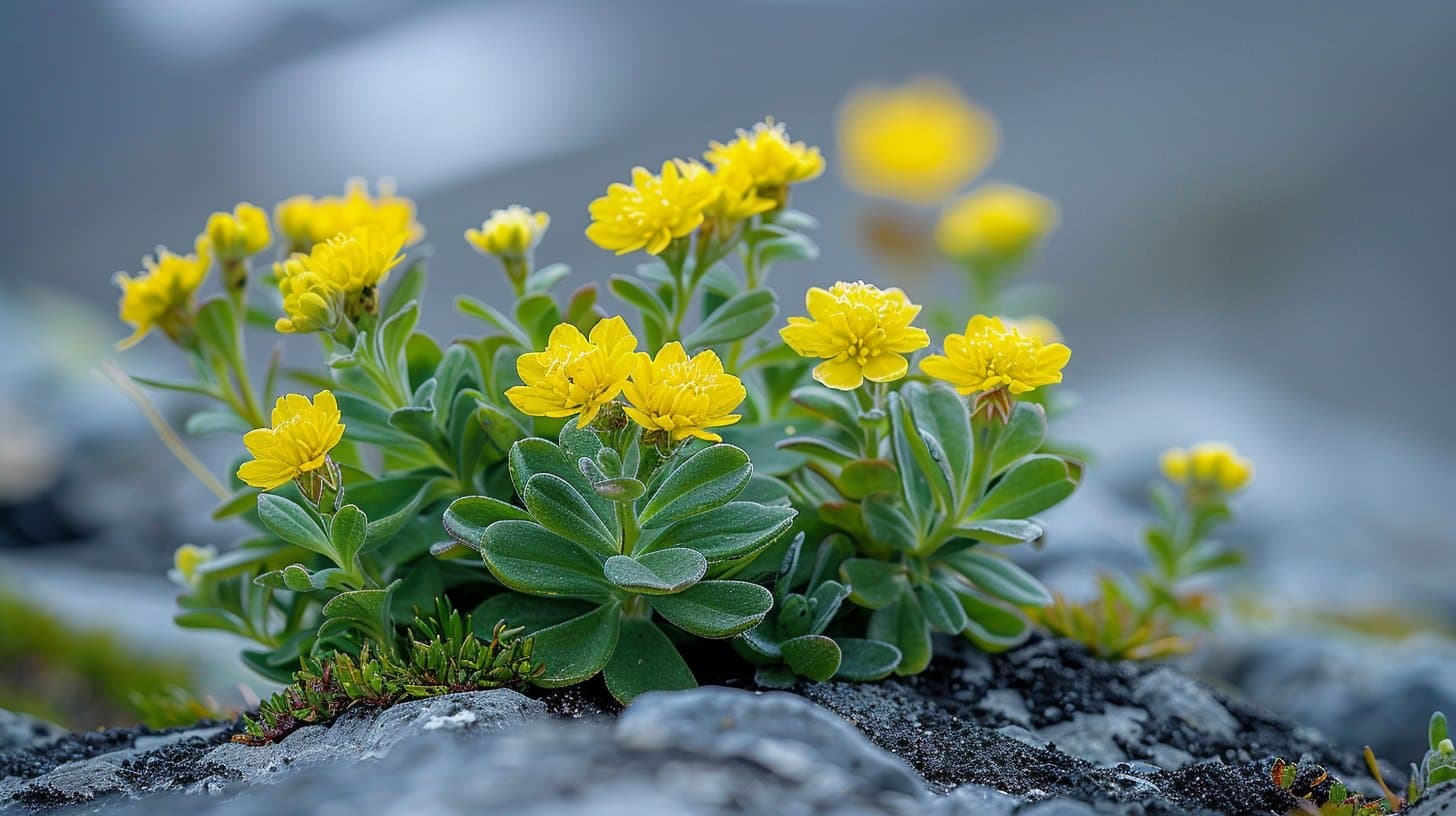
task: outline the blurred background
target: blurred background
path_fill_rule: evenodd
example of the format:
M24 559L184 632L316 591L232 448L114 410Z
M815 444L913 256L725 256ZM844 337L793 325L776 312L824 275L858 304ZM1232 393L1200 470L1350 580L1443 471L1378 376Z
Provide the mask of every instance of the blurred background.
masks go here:
M1055 288L1053 315L1075 353L1066 379L1081 401L1059 432L1094 454L1085 488L1050 521L1048 546L1027 561L1068 593L1085 589L1095 568L1136 565L1145 488L1161 448L1211 438L1229 441L1257 463L1256 485L1242 497L1234 537L1252 558L1226 585L1237 612L1188 665L1345 741L1412 755L1431 707L1456 707L1450 638L1456 626L1456 440L1449 344L1456 223L1456 5L1445 2L996 3L986 2L397 2L393 0L77 0L0 6L3 93L0 323L0 592L26 602L0 606L0 689L47 669L25 610L40 610L71 631L107 630L121 652L153 654L163 675L223 697L266 686L243 674L233 642L174 629L165 571L179 542L227 546L231 532L208 521L214 501L159 444L136 407L94 371L128 329L116 321L113 271L134 271L157 244L187 248L209 213L246 199L267 207L293 193L340 194L347 176L390 177L418 204L432 261L425 322L440 336L477 329L449 307L457 292L503 303L509 295L494 266L460 238L495 208L516 202L550 212L553 226L537 257L571 264L580 278L600 280L637 262L604 254L583 238L587 203L634 166L691 154L770 114L826 153L830 172L795 191L795 205L820 218L821 259L774 272L786 306L804 286L860 277L903 286L916 301L934 301L949 268L886 281L857 234L872 203L848 190L836 172L835 111L851 88L930 75L948 79L999 119L1002 147L982 179L1015 182L1056 199L1062 216L1030 279ZM124 699L103 713L66 707L65 693L12 692L0 706L26 707L80 728L135 719ZM155 337L124 356L130 372L165 377L182 363ZM236 439L203 439L194 449L220 473L237 453ZM169 417L186 416L185 402L161 400Z

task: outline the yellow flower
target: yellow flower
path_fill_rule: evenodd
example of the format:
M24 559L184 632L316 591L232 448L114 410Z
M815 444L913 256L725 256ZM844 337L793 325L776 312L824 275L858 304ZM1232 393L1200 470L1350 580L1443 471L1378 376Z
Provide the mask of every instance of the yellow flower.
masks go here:
M828 290L816 287L809 289L806 296L807 317L791 317L779 333L786 344L801 356L826 359L813 370L814 379L829 387L840 390L851 390L859 387L865 379L875 382L888 382L903 378L909 369L905 355L930 345L925 330L910 325L922 309L897 288L882 290L872 284L838 282Z
M949 382L961 394L996 391L1004 388L1012 395L1027 393L1039 387L1063 381L1061 370L1070 359L1070 348L1060 343L1045 343L1006 325L999 318L977 315L969 321L965 334L949 334L945 341L945 355L930 355L920 362L920 369L929 376Z
M1002 320L1008 329L1013 329L1030 338L1045 345L1055 343L1062 342L1063 337L1058 327L1049 319L1035 315L1019 318Z
M923 79L899 87L862 89L848 97L839 114L839 137L843 169L848 184L866 194L883 196L921 205L936 204L979 174L994 156L998 132L991 116L964 98L953 86L939 80Z
M119 318L134 327L132 335L118 343L118 348L125 349L137 344L154 327L160 328L174 341L180 341L192 327L195 293L205 278L211 262L211 249L205 238L198 237L193 255L179 256L159 246L155 260L149 256L142 261L147 271L135 278L119 271L112 280L123 290L119 302Z
M358 177L348 181L346 192L343 196L330 196L317 199L306 195L293 196L277 205L274 215L278 228L289 240L293 250L307 251L315 244L364 226L378 227L388 233L405 235L405 244L413 244L423 237L423 227L415 220L416 208L412 200L394 195L394 183L387 179L380 182L378 196L371 196L366 182Z
M637 340L621 317L616 316L598 321L586 338L574 324L562 323L554 328L544 351L524 354L517 359L517 372L524 384L507 389L506 396L517 409L531 416L566 417L580 413L578 427L584 427L594 420L601 409L620 393L632 369Z
M1012 185L989 184L979 188L948 206L942 214L936 229L937 244L945 255L955 259L1000 258L1013 257L1029 248L1056 226L1058 209L1050 199Z
M655 359L644 353L637 355L636 366L623 390L630 404L625 409L628 417L647 430L666 433L674 443L690 436L713 442L721 441L721 436L709 429L732 425L741 419L740 415L731 413L746 397L746 390L737 376L726 373L716 352L705 350L690 359L679 342L671 342L660 349Z
M244 202L236 205L231 214L226 212L215 212L208 218L205 233L219 259L224 262L236 261L252 256L271 244L272 237L266 213L260 208L250 203Z
M697 161L678 161L679 168L685 177L696 180L705 178L718 192L703 212L708 219L725 222L739 222L777 207L779 202L771 198L761 197L751 175L745 170L732 164L712 171Z
M746 173L755 188L777 202L787 186L816 178L824 170L824 160L818 148L808 146L803 142L791 142L784 124L775 122L771 117L748 130L738 129L736 138L725 144L714 141L703 155L719 172L732 168L738 172Z
M541 241L549 225L549 215L544 212L534 212L520 205L511 205L505 209L495 209L479 229L468 229L464 237L480 252L506 258L523 258Z
M304 395L290 394L278 398L271 416L271 427L255 429L244 435L243 441L253 460L242 464L237 472L238 477L249 486L270 490L324 466L329 452L339 443L345 430L334 394L323 389L315 395L311 403Z
M705 174L684 175L677 163L669 161L663 163L660 175L654 175L642 167L633 168L631 184L612 183L606 195L592 201L588 208L593 221L586 231L587 237L602 248L620 255L642 249L653 255L659 254L675 239L689 234L703 222L705 209L720 192Z
M174 553L174 569L171 575L177 582L185 586L192 586L195 582L197 569L217 556L216 548L210 547L201 547L191 544L185 544L178 547Z
M274 265L285 314L275 321L275 330L281 333L333 332L344 316L345 294L343 290L306 266L307 256L296 254L284 262Z
M340 314L356 320L360 315L374 313L377 308L377 290L393 268L403 261L402 248L406 238L405 233L388 231L379 226L362 226L315 245L308 255L296 254L283 264L275 266L287 316L277 321L274 326L278 331L287 333L323 330L337 325Z
M1238 455L1231 446L1220 442L1201 442L1188 449L1170 449L1162 454L1160 461L1161 470L1168 479L1176 484L1228 492L1238 491L1251 480L1253 473L1252 463L1247 459Z

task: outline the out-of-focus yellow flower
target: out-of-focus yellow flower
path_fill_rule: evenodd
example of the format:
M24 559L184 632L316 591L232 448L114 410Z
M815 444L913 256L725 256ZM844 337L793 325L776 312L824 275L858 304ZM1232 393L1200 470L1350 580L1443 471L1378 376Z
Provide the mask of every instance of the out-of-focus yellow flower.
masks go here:
M944 255L956 259L1011 258L1027 250L1055 227L1058 215L1056 206L1050 199L1016 186L1003 184L987 184L952 203L944 210L936 227L936 242Z
M243 441L253 460L243 463L237 471L238 477L249 486L270 490L325 466L329 452L340 442L345 429L335 397L329 390L322 390L315 395L312 401L300 394L288 394L278 398L271 416L271 427L255 429L244 435Z
M118 343L118 348L126 349L141 341L152 328L160 328L174 342L181 342L191 330L194 318L195 293L205 278L211 263L211 248L205 237L198 237L193 255L179 256L159 246L155 260L150 256L143 260L145 271L137 278L118 272L113 279L123 292L119 300L119 317L135 329L131 335Z
M271 243L272 237L267 215L262 209L248 202L243 202L236 205L232 212L215 212L208 218L205 233L218 259L225 263L241 260L259 252Z
M391 234L404 234L408 246L423 238L424 228L415 220L416 207L411 199L394 195L395 189L392 179L380 181L378 196L370 195L366 181L360 178L349 179L345 195L316 198L306 195L294 196L276 205L274 215L279 231L287 237L294 251L307 251L315 244L363 226L378 227Z
M643 166L632 169L632 184L612 183L606 195L592 201L588 208L593 221L586 231L587 237L602 248L620 255L642 249L653 255L659 254L675 239L689 234L703 222L705 209L721 192L708 174L684 174L675 161L663 162L660 175L654 175Z
M296 254L274 269L278 273L280 291L284 296L286 316L274 325L281 332L323 330L322 320L333 317L331 325L336 325L339 311L351 319L377 311L377 289L404 257L401 251L407 235L402 232L390 232L385 227L365 225L315 245L308 255ZM327 313L322 309L321 302L333 311Z
M786 344L801 356L825 359L813 370L813 377L822 384L838 390L851 390L859 387L865 379L875 382L888 382L903 378L909 369L905 355L929 345L928 333L910 324L922 310L898 288L882 289L862 282L838 282L829 289L810 288L806 295L807 317L791 317L779 333Z
M197 569L217 556L216 548L210 547L202 547L192 544L183 544L174 551L174 567L171 577L179 583L185 586L192 586L196 580Z
M679 167L684 176L696 180L706 177L707 181L717 188L717 194L704 211L706 218L714 221L737 222L776 208L779 204L775 199L761 197L751 175L741 168L730 165L712 171L697 161L678 161Z
M1044 317L1032 315L1020 318L1002 320L1007 328L1016 330L1027 337L1046 345L1063 341L1063 336L1057 326L1050 320Z
M992 159L997 145L997 128L991 116L962 96L956 88L940 80L922 79L897 87L870 87L853 93L842 105L839 117L839 137L843 171L848 184L867 194L883 196L920 205L930 205L941 201L978 175Z
M574 325L564 322L554 328L543 351L523 354L517 359L517 372L524 384L506 390L506 396L517 409L531 416L564 417L580 414L577 427L585 427L595 419L599 412L621 392L634 364L637 341L624 320L619 315L596 322L588 338Z
M518 259L524 257L535 248L546 232L550 222L549 215L544 212L535 212L523 206L513 204L506 208L493 210L479 229L468 229L465 233L466 240L482 253L504 258Z
M920 362L920 369L929 376L948 382L961 394L1005 390L1012 395L1027 393L1041 386L1062 382L1062 369L1070 359L1070 348L1060 343L1045 343L1006 325L999 318L977 315L968 322L965 334L949 334L945 341L945 355L930 355Z
M1252 479L1253 465L1249 460L1237 454L1234 448L1227 444L1219 442L1202 442L1185 449L1176 448L1165 451L1160 458L1160 466L1164 476L1175 484L1224 492L1238 491Z
M710 429L736 424L742 416L732 413L746 397L746 391L739 377L726 373L717 353L706 349L690 359L680 342L671 342L661 348L655 358L643 353L638 355L635 367L623 390L629 404L625 409L629 418L648 431L664 433L674 442L693 437L714 442L721 441L721 436Z
M736 138L725 144L714 141L703 155L719 172L729 169L745 173L760 194L774 201L782 201L785 189L790 185L815 178L823 172L824 160L818 148L790 140L785 126L770 117L749 130L738 129Z

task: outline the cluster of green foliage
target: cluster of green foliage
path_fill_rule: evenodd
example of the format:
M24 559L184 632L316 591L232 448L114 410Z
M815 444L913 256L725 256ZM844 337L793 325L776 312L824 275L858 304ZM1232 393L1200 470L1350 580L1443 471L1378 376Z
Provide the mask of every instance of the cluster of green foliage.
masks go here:
M233 739L248 744L275 742L303 725L327 723L349 709L359 705L386 706L402 701L459 692L484 690L521 685L540 676L545 666L533 659L533 639L520 637L521 629L508 629L503 622L495 625L488 641L476 636L470 616L462 616L442 599L433 616L417 616L405 643L398 648L398 654L372 651L366 643L356 656L343 652L306 657L289 685L262 703L256 715L244 716L244 731Z
M1367 767L1383 792L1382 797L1369 797L1352 793L1345 784L1329 775L1322 767L1311 765L1296 765L1277 758L1271 767L1271 778L1276 786L1300 800L1299 812L1317 813L1323 816L1379 816L1396 812L1417 802L1435 787L1456 781L1456 747L1453 743L1445 715L1438 711L1431 716L1427 732L1429 747L1419 764L1412 763L1409 781L1403 797L1391 790L1386 783L1373 751L1367 746L1364 755Z
M158 727L180 723L153 700L194 698L184 690L196 682L191 669L181 661L157 659L136 653L110 633L99 629L79 629L66 623L31 600L0 587L0 708L23 712L76 729L143 722ZM187 724L217 715L216 705L200 705L191 712L179 715Z

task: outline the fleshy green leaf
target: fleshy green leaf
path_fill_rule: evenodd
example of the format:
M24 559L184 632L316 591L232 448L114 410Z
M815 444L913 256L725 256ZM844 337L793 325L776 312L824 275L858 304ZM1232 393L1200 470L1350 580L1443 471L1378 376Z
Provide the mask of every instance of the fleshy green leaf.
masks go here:
M531 477L522 496L527 508L536 521L549 530L607 557L619 554L619 547L614 535L575 488L563 479L551 473L541 473Z
M603 669L603 678L609 691L618 702L627 704L641 694L650 691L665 691L695 688L697 683L690 669L668 637L651 621L635 618L628 618L621 621L621 632L613 655Z
M675 469L656 491L639 514L639 522L643 528L665 526L732 501L746 486L752 474L752 467L745 452L731 445L714 444L694 454Z
M967 621L965 613L953 591L936 582L917 582L914 586L915 595L926 617L936 631L954 634L964 629Z
M772 606L772 595L768 590L755 584L739 581L713 581L700 581L678 594L649 596L649 601L653 608L666 619L681 628L700 637L718 639L731 637L749 629L761 622Z
M348 504L336 511L330 526L329 538L339 565L347 570L352 570L355 556L364 546L367 533L367 517L356 505Z
M918 383L909 383L902 391L912 411L915 426L929 431L939 443L954 483L970 473L974 447L969 412L965 399L950 388L940 383L924 386Z
M906 676L920 673L929 665L932 650L930 625L913 594L906 588L894 603L874 611L871 615L867 633L871 639L890 643L901 651L902 658L895 670L896 675Z
M694 550L679 547L661 550L644 554L636 558L624 555L615 555L607 559L604 566L604 573L607 579L622 589L643 594L667 594L679 592L700 581L707 572L708 562L701 554Z
M199 411L189 416L183 429L189 436L201 438L219 435L242 435L251 430L250 426L235 414L230 411Z
M530 521L530 515L516 506L485 496L468 496L455 500L444 513L442 521L446 533L453 539L478 552L484 546L486 529L496 521L509 520Z
M796 674L818 682L826 681L837 672L840 666L842 657L840 647L833 639L820 635L810 634L788 640L781 644L781 652L784 660Z
M885 492L898 492L900 487L899 475L892 463L883 459L859 459L848 463L841 468L836 485L846 498L858 501L864 499L871 494Z
M942 562L961 575L975 586L992 596L1019 606L1042 606L1051 603L1053 599L1048 591L1035 577L1006 559L999 556L973 548L942 556Z
M881 493L868 496L861 504L865 523L871 535L876 542L901 552L914 552L919 542L919 533L914 524L900 509L897 502L890 494Z
M577 464L578 457L567 453L563 448L548 440L540 438L528 438L516 442L510 449L510 471L517 493L524 494L529 479L539 473L549 473L562 479L572 486L588 503L601 521L615 534L617 522L615 504L595 494L590 482L582 474Z
M772 289L754 289L733 295L709 316L683 341L683 345L690 350L725 344L751 336L772 321L777 312L777 301Z
M904 569L899 565L879 560L863 558L851 558L840 565L840 575L851 591L850 599L857 605L871 609L879 609L894 603L907 587Z
M901 478L905 484L904 495L910 500L912 512L921 519L928 518L931 510L930 497L948 512L954 505L956 491L952 486L955 481L938 441L934 439L931 428L918 427L909 405L899 394L891 393L889 402L890 414L897 467L902 469ZM920 512L914 513L916 505L921 508ZM928 488L929 495L923 495Z
M531 338L513 321L490 305L471 297L461 295L455 301L456 309L463 314L479 318L511 338L522 349L534 348Z
M589 552L579 545L550 531L534 522L505 520L494 523L487 530L482 554L489 569L501 582L512 589L534 595L602 600L614 597L616 590L603 574L603 559Z
M1081 478L1081 466L1051 455L1039 455L1025 458L1009 470L982 499L969 516L970 521L986 519L1021 519L1055 506L1074 491Z
M1036 403L1018 402L1006 427L1001 433L993 450L989 473L993 476L1002 472L1022 458L1039 450L1047 435L1047 421L1044 408Z
M1012 610L973 590L957 592L969 620L963 633L981 649L991 652L1000 652L1020 644L1029 632L1029 625L1026 619Z
M546 667L544 675L533 682L544 687L561 687L583 682L601 671L611 658L619 641L622 621L619 603L612 601L577 617L536 632L533 657Z
M522 627L527 635L586 614L596 609L597 605L590 602L570 599L559 599L525 595L514 592L499 592L476 607L472 614L472 622L477 635L488 636L497 622L504 621L511 627Z
M862 433L858 418L858 408L852 404L851 398L843 392L838 392L819 386L806 386L793 390L791 397L794 402L813 414L833 422L848 432L855 435Z
M290 500L271 493L263 493L258 496L257 507L259 518L268 529L280 538L290 543L329 557L334 557L331 545L319 524L307 510Z
M869 682L883 679L892 674L902 658L899 649L888 643L876 640L852 638L836 638L842 656L841 663L833 678L854 682Z
M970 539L990 544L1007 545L1034 541L1042 536L1044 531L1037 523L1019 519L989 519L982 521L970 522L957 526L956 533Z
M710 563L734 561L752 554L770 545L792 526L797 511L790 507L766 506L751 502L731 502L680 521L664 530L654 538L643 542L645 548L658 549L669 546L690 548L703 554Z

